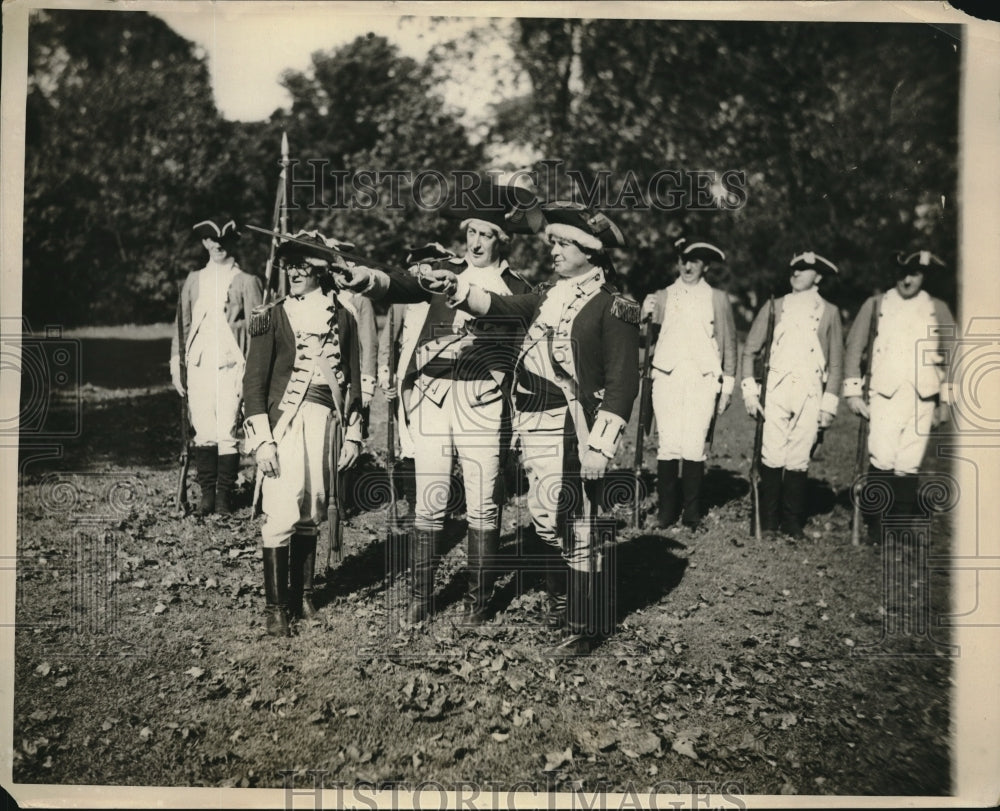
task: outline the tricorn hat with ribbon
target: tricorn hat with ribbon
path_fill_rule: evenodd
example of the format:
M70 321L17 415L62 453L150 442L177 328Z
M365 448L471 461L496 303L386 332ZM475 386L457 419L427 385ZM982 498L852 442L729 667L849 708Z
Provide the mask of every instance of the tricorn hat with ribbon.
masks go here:
M222 247L228 250L232 248L239 236L239 229L233 220L226 221L221 227L211 220L204 220L194 225L192 230L199 239L210 239L216 241Z
M567 239L589 250L603 252L612 247L625 247L626 241L622 232L605 214L591 209L580 203L568 201L556 201L542 206L543 213L548 224L545 230L546 236Z
M896 261L898 266L914 273L918 272L923 273L930 269L937 267L942 268L946 267L946 263L928 250L921 250L906 255L901 251L896 254Z
M812 251L807 251L796 255L790 260L790 268L793 270L814 270L819 273L828 273L839 274L837 266L828 260Z
M675 241L674 245L677 250L680 261L699 260L706 263L714 261L725 261L726 255L720 248L704 240L694 239L688 239L683 237Z

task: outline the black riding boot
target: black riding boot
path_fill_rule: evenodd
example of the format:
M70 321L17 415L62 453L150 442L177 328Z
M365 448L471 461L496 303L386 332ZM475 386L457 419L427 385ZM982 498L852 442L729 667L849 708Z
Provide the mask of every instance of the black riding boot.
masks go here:
M239 468L240 456L237 452L230 454L219 454L218 459L217 481L215 487L215 508L218 513L229 513L233 511L232 496L234 491Z
M759 518L761 532L775 533L779 528L779 514L781 499L783 468L772 468L761 463L758 489L760 513Z
M700 524L701 516L700 492L704 475L705 461L697 461L683 460L681 468L681 477L683 504L682 523L687 527L694 530Z
M673 525L679 516L677 484L680 470L680 460L659 460L657 466L658 519L660 528L667 528Z
M545 622L547 627L554 630L564 627L567 621L567 589L568 569L559 550L551 548L547 550L545 561L546 601L546 613Z
M482 530L469 528L467 538L468 555L467 576L467 589L465 599L465 608L469 624L479 625L486 621L488 604L496 574L495 567L499 544L499 529Z
M433 590L434 564L434 555L439 543L441 532L435 530L415 529L412 535L413 539L411 573L411 600L408 613L408 623L414 624L423 620L431 613L431 601Z
M592 575L587 572L582 572L569 568L569 589L567 611L567 632L563 639L551 650L551 655L557 658L566 658L589 654L597 640L597 634L592 622Z
M807 477L806 471L796 471L785 469L781 487L781 532L793 538L804 538L805 507L805 493Z
M269 636L289 636L289 630L287 614L289 565L289 547L264 547L263 552L264 577L266 606L265 610L266 631Z
M293 619L313 617L317 612L313 599L315 562L317 541L316 536L296 534L290 538L289 553L289 576L288 609L289 617Z
M197 480L201 490L201 496L196 511L198 515L206 515L216 512L216 490L218 474L218 463L219 459L217 446L211 445L209 446L195 446L192 450L197 471Z
M862 484L862 489L868 487L883 486L889 490L889 499L891 503L895 501L893 482L895 478L893 471L870 466ZM882 525L883 511L876 511L866 515L866 519L868 526L868 539L870 543L881 544L883 539ZM881 501L882 496L879 494L871 500L877 502Z
M904 474L892 476L892 485L894 504L889 514L901 519L904 523L905 529L909 530L912 538L914 520L917 516L917 494L919 482L918 474Z

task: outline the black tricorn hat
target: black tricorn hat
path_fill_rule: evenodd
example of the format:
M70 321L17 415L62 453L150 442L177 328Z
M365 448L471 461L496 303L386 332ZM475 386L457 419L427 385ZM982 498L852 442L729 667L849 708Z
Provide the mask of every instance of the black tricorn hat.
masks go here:
M812 251L806 251L794 256L790 262L790 268L793 270L814 270L820 273L832 272L834 275L839 273L838 267L828 260Z
M590 250L603 251L613 247L625 247L626 241L622 231L603 213L590 209L580 203L568 201L556 201L542 206L542 211L548 223L545 234L568 239Z
M922 250L906 255L901 251L896 254L896 262L899 268L904 268L911 272L918 272L923 273L935 266L942 268L946 267L946 263L928 250Z
M408 266L417 264L433 262L456 257L455 253L445 248L440 243L434 242L420 246L407 248L407 252L404 261Z
M538 192L528 173L523 172L483 177L470 189L456 189L447 207L442 213L446 218L464 221L479 220L490 224L506 234L536 234L544 227L545 221L541 213Z
M706 263L714 261L725 261L726 255L720 248L704 240L694 239L689 239L682 237L674 243L681 261L694 260L700 260Z
M239 231L235 221L229 220L220 227L213 220L204 220L194 225L192 230L199 239L211 239L227 250L231 249L239 237Z
M275 254L276 259L284 261L299 258L311 258L320 259L326 262L336 262L327 248L341 249L349 252L355 248L353 243L325 237L316 230L308 231L302 230L292 235L299 241L284 241L278 247Z

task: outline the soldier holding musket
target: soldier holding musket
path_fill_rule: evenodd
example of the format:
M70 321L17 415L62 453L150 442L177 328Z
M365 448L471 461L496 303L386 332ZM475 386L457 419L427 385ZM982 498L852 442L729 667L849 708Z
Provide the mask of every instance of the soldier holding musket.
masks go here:
M587 654L599 640L599 616L607 612L600 586L603 562L594 527L597 488L617 450L639 389L638 356L638 304L619 295L609 249L625 245L622 233L606 216L574 203L554 203L543 206L556 281L525 295L504 297L482 288L463 276L439 275L437 281L452 293L451 303L478 315L517 317L529 324L516 365L514 430L518 438L529 485L527 500L535 532L549 548L547 580L551 611L565 610L566 635L552 651L558 657ZM563 597L568 579L569 599Z
M918 487L918 473L927 445L931 428L950 418L951 389L948 376L949 355L943 343L954 332L954 320L948 306L922 289L925 273L938 271L945 266L943 261L927 250L896 258L896 285L884 294L870 297L862 306L848 334L845 355L844 395L852 412L871 422L868 439L869 475L886 483L892 491L893 514L913 517ZM875 334L870 360L869 402L862 397L861 359L874 325ZM880 541L881 527L877 517L869 526L872 541ZM937 336L937 353L925 353L926 341Z
M338 471L350 468L358 459L362 439L361 410L361 373L358 325L352 312L340 304L332 290L328 247L335 242L315 233L301 232L278 249L277 257L287 275L289 295L261 308L255 315L244 383L247 441L265 478L262 489L264 520L262 525L267 634L288 636L288 618L315 614L312 595L317 533L325 509L330 478L338 472L329 469L331 436L343 433L344 440L337 460Z
M467 621L476 624L485 621L499 543L501 464L510 412L505 394L520 334L511 319L475 318L449 307L445 296L426 288L420 273L391 272L355 266L346 284L371 297L395 303L428 303L421 323L416 314L406 316L420 331L400 386L409 427L415 438L415 472L417 489L412 556L412 588L408 622L417 623L430 614L435 559L444 527L454 454L461 460L466 499L468 567L465 602ZM530 286L510 268L503 254L513 232L534 233L541 224L536 196L526 187L487 182L465 200L458 200L449 215L460 220L467 241L464 257L443 260L444 266L500 296L525 293Z
M229 220L221 227L207 219L192 228L210 256L204 268L189 273L182 287L177 316L179 323L171 344L170 368L173 385L182 396L187 392L192 425L195 431L192 448L201 495L197 510L200 515L230 512L240 459L237 436L245 359L249 343L248 326L252 310L262 302L263 286L259 278L240 269L232 254L238 233L235 223ZM186 381L181 380L180 352L185 355ZM179 345L178 335L184 335L185 347Z
M790 537L802 537L805 512L805 485L811 450L817 439L818 432L830 426L836 413L843 376L843 336L839 310L820 296L818 286L823 276L839 272L833 263L813 252L805 252L791 259L791 293L769 303L759 311L751 326L743 353L741 390L749 416L763 416L763 425L759 479L759 525L762 532L772 534L779 529ZM761 406L761 388L754 378L754 358L765 349L769 307L773 307L773 328L766 377L765 406Z
M679 251L679 277L673 284L646 297L643 306L643 314L652 313L654 323L661 326L653 357L653 404L658 436L657 477L660 528L670 527L678 518L678 480L681 485L682 523L692 530L699 525L701 517L700 497L706 457L706 440L714 419L728 407L735 384L736 363L736 333L731 304L725 291L711 287L703 278L711 263L725 260L724 251L705 241L680 239L676 244Z

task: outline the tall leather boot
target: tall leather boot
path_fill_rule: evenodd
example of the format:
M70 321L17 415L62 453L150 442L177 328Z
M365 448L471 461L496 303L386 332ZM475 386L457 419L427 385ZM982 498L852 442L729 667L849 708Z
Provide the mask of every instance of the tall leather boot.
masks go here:
M895 495L892 485L895 477L893 471L870 466L866 475L866 482L861 485L881 483L890 488L892 501L895 502ZM881 544L883 540L882 521L882 512L874 512L865 516L868 527L868 538L870 544Z
M441 531L415 528L413 535L411 574L411 600L408 613L408 623L413 624L421 621L430 615L433 589L434 563L434 555L439 543Z
M785 469L781 487L781 515L780 528L783 533L793 538L804 538L805 504L805 493L807 477L806 471L796 471Z
M592 615L591 601L592 597L592 574L569 568L569 586L566 636L551 649L551 655L557 658L567 658L589 654L597 640L596 630L591 623Z
M230 454L220 454L218 458L217 479L215 487L215 508L217 513L229 513L233 511L232 498L235 487L240 461L240 456L237 452Z
M289 573L288 614L290 619L309 618L316 614L317 610L313 602L313 586L317 540L316 536L296 534L291 537L289 547Z
M488 605L496 575L495 567L497 563L496 559L499 547L499 529L490 529L486 530L469 528L467 538L468 554L467 585L465 600L465 607L468 623L475 625L479 625L486 621Z
M287 613L289 564L289 547L263 547L263 558L266 608L265 609L266 633L272 636L290 636Z
M705 461L699 461L683 460L681 468L681 478L683 503L682 522L688 528L695 529L699 526L701 518L700 492L704 475Z
M201 490L201 495L199 503L196 509L196 514L204 516L216 511L216 491L218 472L218 448L214 445L208 446L195 446L192 450L197 472L197 480Z
M678 499L677 484L680 471L680 460L659 460L657 466L658 520L660 528L666 528L672 526L678 518Z
M567 583L569 570L559 550L549 548L545 560L545 576L547 597L545 623L547 627L554 630L565 627L567 620Z
M890 514L904 520L906 525L906 529L911 530L910 537L912 537L913 524L917 514L916 504L919 479L918 474L902 474L892 476L892 486L894 501Z
M761 463L758 487L760 514L759 519L761 532L775 533L779 528L779 513L781 500L783 468L773 468Z

